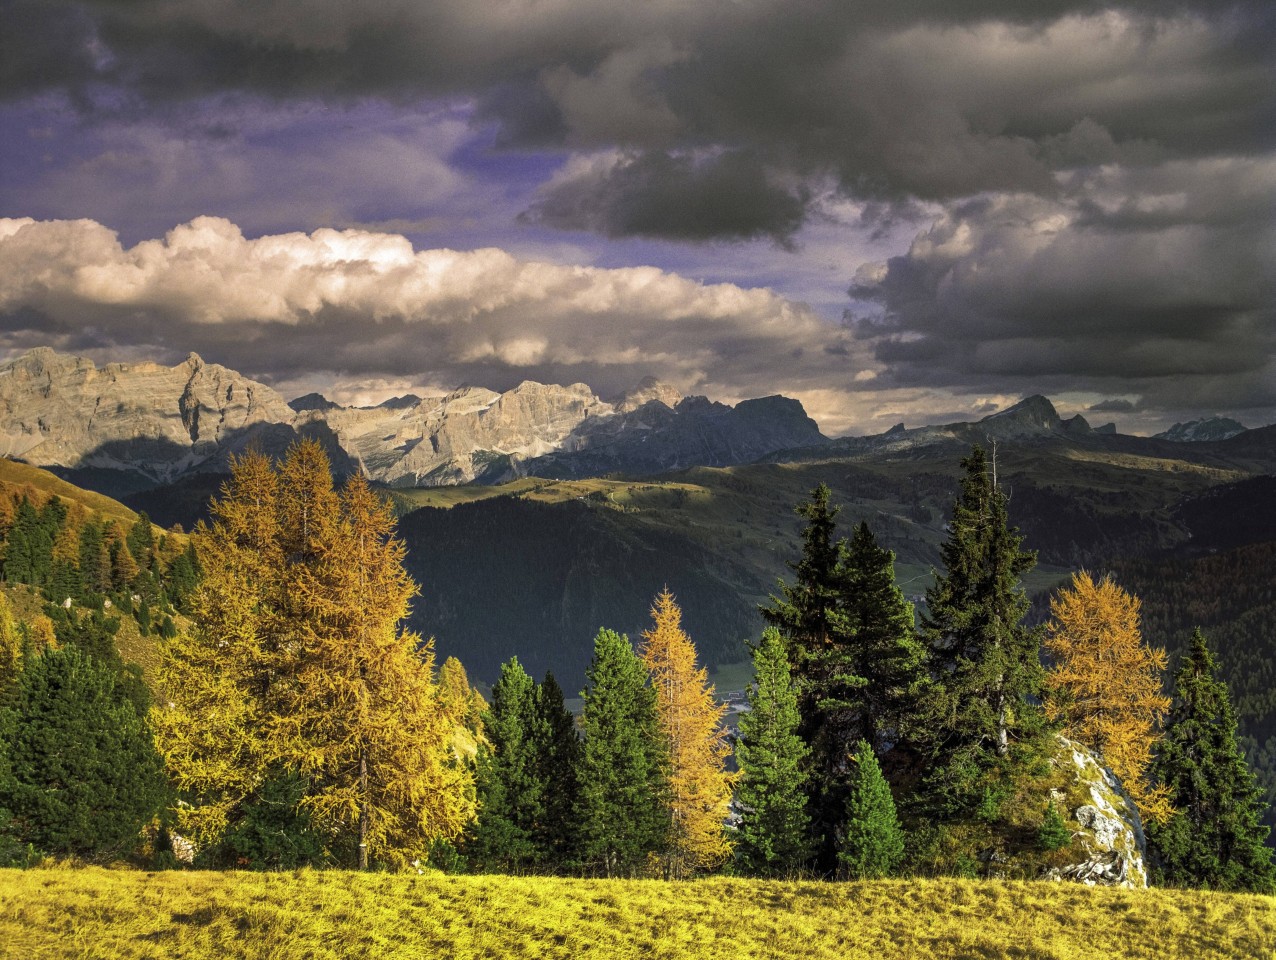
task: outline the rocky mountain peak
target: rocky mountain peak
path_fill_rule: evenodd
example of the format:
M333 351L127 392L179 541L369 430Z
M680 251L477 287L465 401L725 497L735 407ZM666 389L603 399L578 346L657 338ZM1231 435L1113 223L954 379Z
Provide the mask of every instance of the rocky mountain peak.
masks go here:
M1041 395L1031 395L1003 411L985 417L980 422L985 424L995 422L1013 422L1027 426L1032 426L1044 429L1051 429L1060 425L1061 421L1055 408L1049 399Z
M1154 438L1178 442L1200 442L1225 440L1244 432L1248 429L1233 419L1217 416L1183 423L1175 423L1169 430L1156 434Z

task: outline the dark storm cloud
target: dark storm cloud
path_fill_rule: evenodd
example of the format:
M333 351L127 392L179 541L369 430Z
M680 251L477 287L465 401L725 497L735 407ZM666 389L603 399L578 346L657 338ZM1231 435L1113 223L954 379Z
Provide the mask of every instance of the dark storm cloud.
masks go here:
M802 174L833 175L845 191L856 196L950 198L985 190L1049 191L1058 165L1115 161L1162 152L1182 156L1268 147L1276 133L1272 68L1272 12L1263 4L1127 4L1107 12L1094 3L929 2L848 4L839 0L792 2L530 2L471 5L384 0L356 5L336 0L185 0L43 4L39 16L18 17L11 44L26 58L8 92L29 92L32 77L43 75L50 87L82 87L91 76L154 101L238 90L283 97L377 95L404 102L428 96L474 96L506 145L665 150L714 146ZM49 24L66 22L64 42L48 43ZM85 62L90 35L101 50Z
M660 151L603 162L549 188L528 214L529 218L559 228L593 231L608 236L650 236L692 241L768 237L780 244L788 242L805 218L808 195L803 186L782 186L755 157L735 152L701 159Z
M1271 362L1276 345L1276 277L1270 269L1276 246L1276 159L1189 162L1144 175L1114 169L1094 176L1074 194L1051 198L1004 194L954 205L902 255L862 269L851 294L881 304L881 317L858 321L857 335L876 338L876 352L898 383L970 385L1049 377L1108 393L1116 381L1144 382L1147 392L1169 398L1197 395L1270 406L1276 399Z
M1091 405L1087 407L1087 412L1104 413L1131 413L1138 409L1138 405L1131 401L1117 398L1119 399L1107 399Z

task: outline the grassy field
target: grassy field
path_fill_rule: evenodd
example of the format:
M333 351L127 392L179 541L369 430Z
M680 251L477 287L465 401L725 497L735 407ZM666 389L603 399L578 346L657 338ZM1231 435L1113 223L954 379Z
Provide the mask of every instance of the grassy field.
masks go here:
M762 882L722 879L693 882L560 880L540 878L412 876L303 871L295 874L144 873L95 869L0 871L0 953L12 958L269 958L273 960L454 957L607 958L874 958L998 958L1024 960L1265 958L1276 956L1276 898L1159 890L1135 892L1058 884L943 880L829 884Z

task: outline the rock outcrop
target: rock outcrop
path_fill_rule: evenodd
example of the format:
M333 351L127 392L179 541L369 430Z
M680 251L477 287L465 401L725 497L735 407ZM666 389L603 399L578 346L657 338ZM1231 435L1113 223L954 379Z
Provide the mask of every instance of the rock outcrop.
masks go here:
M1070 821L1075 824L1073 848L1085 849L1086 857L1050 872L1051 878L1074 880L1090 885L1103 885L1137 888L1147 888L1146 841L1137 807L1114 774L1102 765L1098 757L1089 748L1063 737L1059 737L1059 750L1054 762L1064 765L1072 774L1072 788L1055 798L1057 802L1066 804L1069 797L1083 799L1070 809Z
M501 481L528 474L571 476L616 472L645 473L696 465L720 466L751 461L781 448L824 443L825 439L797 401L779 397L743 402L733 408L701 397L683 398L671 386L649 379L614 403L603 402L586 384L549 385L526 381L504 393L468 386L441 397L399 396L374 407L342 407L315 393L287 403L274 389L194 356L172 368L153 363L111 363L99 369L91 361L40 348L0 366L0 454L46 467L127 474L145 485L167 484L195 472L224 472L227 457L253 444L277 454L301 434L320 438L342 469L361 469L373 480L401 487Z

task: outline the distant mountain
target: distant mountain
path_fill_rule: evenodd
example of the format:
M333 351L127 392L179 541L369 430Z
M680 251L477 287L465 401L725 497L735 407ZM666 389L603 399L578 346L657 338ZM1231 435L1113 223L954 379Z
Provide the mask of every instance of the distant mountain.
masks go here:
M1212 417L1206 419L1196 420L1183 423L1175 423L1169 430L1155 435L1155 439L1161 439L1177 442L1196 442L1225 440L1244 432L1247 428L1233 419L1222 417Z
M602 400L585 384L549 385L526 381L504 393L468 386L441 397L398 396L373 407L343 407L316 393L287 402L272 388L194 355L172 368L153 363L111 363L99 369L89 360L40 348L0 366L0 455L55 469L89 487L121 496L227 471L227 458L252 446L276 455L301 435L323 442L340 473L360 470L375 481L398 488L503 481L527 475L568 477L607 473L642 473L700 465L722 466L753 461L780 449L827 442L797 401L775 396L728 406L699 397L683 398L670 386L649 379L611 404Z

